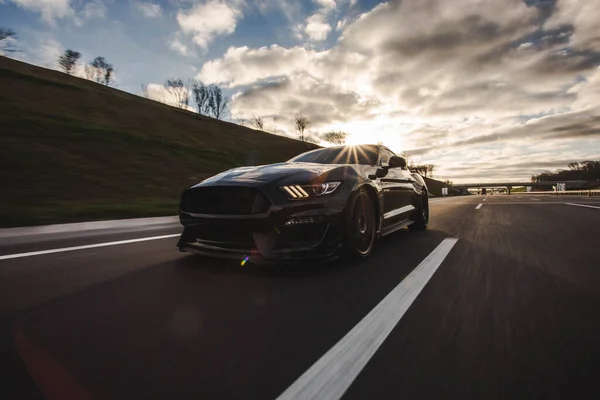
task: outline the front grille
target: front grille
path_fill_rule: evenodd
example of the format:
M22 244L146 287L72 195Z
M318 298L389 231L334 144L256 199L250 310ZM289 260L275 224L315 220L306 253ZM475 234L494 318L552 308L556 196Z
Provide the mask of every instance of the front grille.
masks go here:
M227 186L196 187L183 192L181 207L182 211L191 213L221 215L242 215L259 214L267 212L270 206L269 200L259 191L253 188L245 187Z
M253 230L250 221L216 220L208 220L196 224L186 228L190 239L194 238L200 242L217 245L225 245L229 248L254 248Z

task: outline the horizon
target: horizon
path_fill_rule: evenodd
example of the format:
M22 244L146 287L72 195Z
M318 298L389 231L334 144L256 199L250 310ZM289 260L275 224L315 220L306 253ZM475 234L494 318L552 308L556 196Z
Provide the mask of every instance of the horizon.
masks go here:
M415 164L435 164L434 178L458 183L511 180L528 182L532 175L566 168L569 162L600 159L600 37L596 21L600 19L600 1L534 0L500 2L489 0L449 1L440 0L379 2L346 0L276 1L222 1L164 0L160 1L70 0L0 0L0 27L13 29L18 37L10 43L22 51L4 55L36 65L59 70L57 59L67 48L81 52L85 63L100 55L115 66L115 88L142 96L141 86L147 85L150 97L158 101L164 94L164 83L167 78L196 79L220 86L231 100L228 120L235 123L255 115L265 118L265 130L296 138L291 118L300 111L311 121L311 135L337 130L349 133L347 144L384 144L398 154L407 152ZM75 75L82 76L82 64Z

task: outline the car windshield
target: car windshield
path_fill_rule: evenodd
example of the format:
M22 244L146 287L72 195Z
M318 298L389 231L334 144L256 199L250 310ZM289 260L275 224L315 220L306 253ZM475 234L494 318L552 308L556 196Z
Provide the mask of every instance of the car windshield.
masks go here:
M327 148L317 150L302 154L288 161L291 162L305 162L325 164L350 164L373 165L377 164L378 154L378 148L375 146L347 146L343 147Z

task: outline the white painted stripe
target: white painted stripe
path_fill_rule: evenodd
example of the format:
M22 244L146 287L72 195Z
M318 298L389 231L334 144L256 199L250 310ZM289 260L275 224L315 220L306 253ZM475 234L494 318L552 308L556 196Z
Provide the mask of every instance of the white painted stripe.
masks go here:
M530 198L530 200L535 201L540 201L540 199L534 198Z
M41 255L73 251L95 248L119 245L154 240L170 238L180 236L180 234L169 234L160 236L140 238L118 241L101 243L86 245L62 248L45 250L23 253L4 255L0 255L0 260L19 258Z
M569 203L564 203L567 205L583 207L598 209L600 209L600 207L596 206L585 205L581 204Z
M477 205L475 209L478 210L482 207L483 204L481 203Z
M112 220L88 222L49 225L28 227L6 228L0 229L0 239L39 235L88 231L93 231L109 229L119 229L123 228L128 229L132 228L145 227L172 224L180 227L179 216L170 216L166 217L156 217L128 219Z
M412 205L409 205L402 207L388 212L384 214L384 219L390 218L403 213L414 210L416 208Z
M446 238L436 248L365 317L347 334L287 389L279 396L277 400L302 399L337 400L342 396L403 316L457 242L457 238Z

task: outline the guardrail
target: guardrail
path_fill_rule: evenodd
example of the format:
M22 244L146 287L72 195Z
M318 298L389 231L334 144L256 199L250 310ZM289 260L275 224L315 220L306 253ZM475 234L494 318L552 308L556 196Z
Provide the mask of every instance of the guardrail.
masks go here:
M562 195L589 196L587 197L596 196L600 196L600 190L570 190L566 191L557 191L525 192L514 192L510 195L553 195L557 196Z

